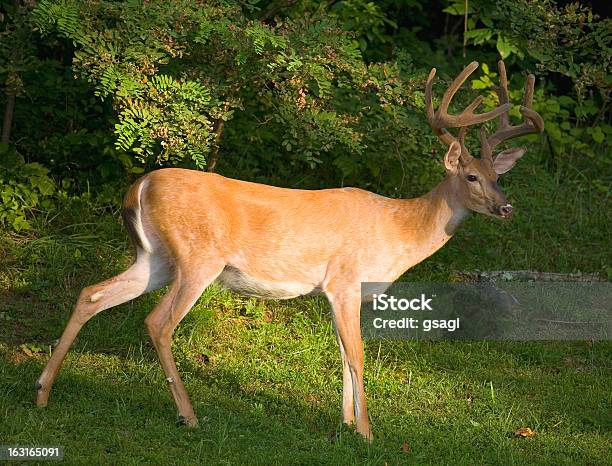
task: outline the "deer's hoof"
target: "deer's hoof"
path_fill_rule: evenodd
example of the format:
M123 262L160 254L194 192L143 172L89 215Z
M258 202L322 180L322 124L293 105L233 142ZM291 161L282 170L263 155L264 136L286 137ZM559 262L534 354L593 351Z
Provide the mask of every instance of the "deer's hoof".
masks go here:
M183 425L189 428L194 428L198 427L198 421L196 417L187 417L179 414L177 424L179 425Z
M49 393L45 391L43 391L41 387L36 394L36 405L40 408L44 408L46 407L49 400Z
M371 443L374 439L373 434L371 428L370 429L369 426L363 429L357 429L357 432L363 436L364 440Z
M37 391L36 404L39 407L43 408L47 406L48 402L49 394L48 390L44 390L42 385L41 384L37 382L35 386Z

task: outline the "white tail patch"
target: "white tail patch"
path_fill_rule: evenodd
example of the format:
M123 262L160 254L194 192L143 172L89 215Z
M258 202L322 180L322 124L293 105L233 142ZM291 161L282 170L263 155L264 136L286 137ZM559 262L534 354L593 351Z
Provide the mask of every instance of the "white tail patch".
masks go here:
M134 227L141 241L142 246L145 251L150 253L153 252L153 248L145 233L142 221L142 193L145 186L148 182L146 178L139 186L138 195L138 207L135 211L135 218Z

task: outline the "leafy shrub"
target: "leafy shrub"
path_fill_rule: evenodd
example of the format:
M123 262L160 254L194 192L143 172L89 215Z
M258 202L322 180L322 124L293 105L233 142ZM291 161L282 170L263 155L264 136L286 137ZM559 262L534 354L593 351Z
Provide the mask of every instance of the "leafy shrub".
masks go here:
M49 170L37 163L25 163L22 157L4 145L0 145L0 225L7 226L16 231L20 231L32 227L27 217L31 217L35 210L42 209L49 212L53 205L53 196L56 191L55 184L48 175Z
M249 177L264 179L290 178L302 172L304 185L336 184L338 179L351 184L359 182L389 190L399 177L383 175L387 166L387 174L396 175L398 159L408 165L413 154L429 153L432 139L421 136L427 134L422 115L422 73L411 67L411 57L405 53L395 62L367 65L362 58L360 42L321 11L275 21L272 25L252 20L233 2L206 2L108 2L99 0L88 2L42 0L33 11L32 20L44 35L71 40L75 46L73 69L92 84L98 97L111 100L116 113L116 149L131 156L130 171L138 173L146 166L183 165L203 168L212 157L214 165L222 144L226 173L249 172ZM378 30L384 22L373 5L350 1L341 8L371 13L376 20L362 23ZM317 168L317 180L307 181L311 169Z
M117 183L125 183L144 171L161 166L215 167L231 176L295 186L313 187L355 184L384 193L408 195L420 192L439 175L440 146L425 123L422 91L427 70L437 65L440 85L472 58L492 64L498 55L506 57L514 99L520 99L522 80L512 69L525 69L540 74L535 104L546 120L546 135L541 146L545 161L558 175L592 170L587 178L594 188L605 193L607 166L600 154L609 152L609 20L602 20L585 7L570 5L560 7L547 0L469 0L466 58L461 58L464 0L446 0L436 9L424 0L370 2L366 0L285 2L267 1L112 1L44 0L24 3L34 8L27 14L19 14L21 33L28 45L28 67L10 54L10 34L0 35L0 62L10 64L22 84L16 109L15 144L20 154L49 168L63 189L81 195L92 190L106 202L117 202ZM488 105L495 105L494 76L487 72L473 82L489 92ZM454 99L458 109L470 96L464 90ZM591 170L585 160L596 162Z

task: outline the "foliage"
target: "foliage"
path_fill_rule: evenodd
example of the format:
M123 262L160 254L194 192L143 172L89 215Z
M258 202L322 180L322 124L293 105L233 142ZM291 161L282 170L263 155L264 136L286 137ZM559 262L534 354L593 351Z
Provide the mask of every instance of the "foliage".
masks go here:
M250 20L235 5L206 2L206 9L200 3L134 2L61 2L41 1L33 11L33 21L44 35L57 34L75 43L74 67L76 72L91 82L100 98L112 98L118 121L115 127L117 149L130 153L140 162L157 165L189 163L202 168L210 154L216 154L221 136L218 122L230 120L228 142L238 149L230 152L239 156L236 166L248 166L256 173L280 170L283 176L307 167L319 167L353 182L362 175L378 176L389 153L370 149L391 135L380 131L398 127L408 137L395 143L392 159L406 156L400 145L417 149L429 148L429 141L410 142L423 127L414 111L420 106L417 94L410 94L421 76L414 74L406 81L398 64L366 66L362 59L358 42L323 14L278 20L272 26ZM371 139L378 127L378 140ZM357 8L356 4L347 4L345 8ZM142 171L137 165L132 171Z
M333 4L330 8L330 13L335 16L345 29L354 33L359 43L360 49L365 52L370 44L374 43L379 46L383 46L391 42L391 38L386 32L386 28L395 28L398 26L385 13L384 6L380 5L375 2L364 0L344 0Z
M549 0L523 0L519 2L509 2L502 15L503 26L510 38L514 39L520 48L537 60L538 69L560 73L572 80L579 98L584 99L586 90L593 88L600 92L603 100L608 99L612 88L612 20L608 18L602 19L586 6L578 3L571 3L560 8Z
M54 182L48 176L49 170L38 163L25 163L22 157L4 145L0 149L0 225L9 227L17 232L31 227L30 221L26 218L32 216L34 210L41 209L49 212L53 205L52 201L56 188Z
M211 102L210 92L197 81L180 82L169 75L160 74L150 77L145 88L140 90L142 98L130 105L126 105L119 113L119 123L114 127L117 138L116 146L125 151L131 150L144 161L154 158L158 165L163 159L171 162L180 160L185 154L189 155L198 168L204 168L205 164L204 154L213 142L212 122L203 110L210 108ZM145 170L139 167L133 167L132 172L139 173ZM161 150L157 152L156 141L161 145Z
M511 2L497 2L490 0L472 0L467 3L467 31L464 35L468 42L478 46L485 44L493 45L503 60L513 54L517 54L520 58L524 56L524 50L519 47L513 38L509 37L505 30L501 28L499 23L509 19L503 13ZM451 15L463 17L466 13L465 0L451 0L449 5L443 11Z
M19 84L12 143L28 162L40 163L66 192L90 195L107 203L118 203L122 187L141 173L160 166L208 167L231 176L298 187L357 185L386 194L408 196L422 193L438 176L440 148L424 119L422 88L429 67L437 66L440 85L472 58L492 65L499 56L506 57L513 101L521 98L522 80L518 69L538 73L535 105L546 121L546 135L539 145L540 159L558 179L571 180L579 190L592 189L607 196L610 144L610 20L600 18L587 7L573 4L559 6L548 0L501 1L469 0L467 47L462 58L464 0L446 0L436 8L423 0L266 1L108 1L44 0L24 3L14 11L11 1L3 3L6 14L0 39L0 77L8 84L9 68ZM483 67L481 76L474 76L473 87L487 91L486 106L495 106L494 73ZM455 99L457 109L472 97L465 89ZM15 41L20 42L23 58L16 57Z
M122 151L130 151L140 161L177 163L188 156L199 168L205 164L204 154L210 151L214 118L228 118L227 112L221 112L219 100L211 95L210 87L198 71L190 72L190 67L185 64L187 41L191 47L197 46L196 35L204 36L211 31L203 31L230 9L202 9L201 5L186 1L181 4L162 2L150 2L146 5L135 2L42 2L38 4L32 15L34 22L44 33L55 29L60 36L71 40L76 47L73 67L78 74L94 84L96 94L103 99L111 97L119 118L114 130L117 137L116 147ZM175 62L165 74L158 68L166 66L174 58ZM133 167L131 171L142 172L142 168Z

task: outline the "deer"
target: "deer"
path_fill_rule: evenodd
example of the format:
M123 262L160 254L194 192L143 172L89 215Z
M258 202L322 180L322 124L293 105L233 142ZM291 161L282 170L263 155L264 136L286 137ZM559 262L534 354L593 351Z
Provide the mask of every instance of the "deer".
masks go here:
M474 113L484 99L480 95L459 114L448 114L448 107L459 88L480 64L471 62L447 88L436 111L433 105L432 90L436 69L432 68L425 85L425 103L428 121L435 135L448 147L443 159L446 175L429 193L410 199L388 198L362 189L344 188L313 190L290 189L232 179L214 173L175 168L156 169L137 180L126 193L122 213L125 226L135 248L135 260L127 270L107 280L82 289L61 337L36 383L37 405L44 408L65 356L83 325L100 312L167 285L167 291L144 321L159 359L181 423L192 428L199 424L171 351L173 331L212 282L246 295L270 299L286 299L319 293L327 296L342 363L342 420L371 442L372 437L364 390L364 352L360 329L361 283L368 282L392 282L446 244L470 211L508 220L514 210L497 184L498 176L508 172L527 150L521 147L502 150L493 157L493 150L507 139L544 131L544 121L532 107L535 78L529 74L525 83L520 125L510 125L508 83L504 62L499 60L499 106L485 113ZM473 157L464 143L468 127L498 118L496 132L488 137L483 125L480 130L480 158ZM459 129L456 137L450 130Z

